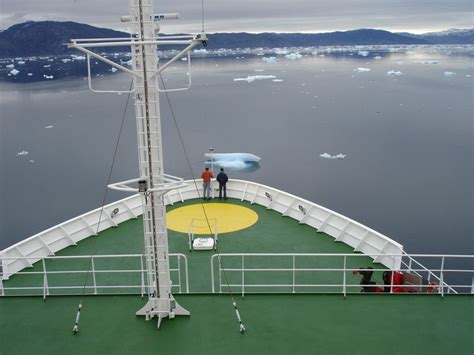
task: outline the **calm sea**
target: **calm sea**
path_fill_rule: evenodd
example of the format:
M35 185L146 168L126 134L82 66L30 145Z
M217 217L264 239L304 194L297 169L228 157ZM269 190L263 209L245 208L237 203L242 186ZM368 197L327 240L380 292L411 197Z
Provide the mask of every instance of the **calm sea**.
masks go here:
M373 228L402 243L409 253L474 253L473 222L473 53L441 49L426 48L400 53L382 53L381 57L354 55L309 55L295 61L279 55L277 64L265 63L260 56L200 59L193 63L193 85L190 91L170 95L196 175L202 170L205 152L212 146L219 152L245 152L257 154L262 158L261 169L250 173L232 173L231 177L253 180L287 191L337 211ZM24 84L0 83L0 249L65 220L100 206L127 95L90 93L83 78ZM136 177L138 169L133 106L129 105L113 174L113 181ZM167 102L162 100L165 170L170 174L190 178ZM131 82L128 76L119 73L97 78L97 85L102 88L127 88ZM255 75L274 75L278 80L233 81ZM180 77L167 80L168 88L181 83L184 75L179 67ZM343 160L323 159L322 153L347 155ZM108 202L124 196L110 192Z

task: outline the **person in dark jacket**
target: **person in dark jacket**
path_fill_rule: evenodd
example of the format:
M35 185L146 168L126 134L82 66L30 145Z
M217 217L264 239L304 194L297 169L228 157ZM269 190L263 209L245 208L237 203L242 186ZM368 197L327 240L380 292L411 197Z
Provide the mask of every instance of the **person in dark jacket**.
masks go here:
M224 199L227 200L226 191L226 184L228 180L228 177L223 168L221 168L219 173L216 178L219 184L219 199L222 199L222 190L224 193Z

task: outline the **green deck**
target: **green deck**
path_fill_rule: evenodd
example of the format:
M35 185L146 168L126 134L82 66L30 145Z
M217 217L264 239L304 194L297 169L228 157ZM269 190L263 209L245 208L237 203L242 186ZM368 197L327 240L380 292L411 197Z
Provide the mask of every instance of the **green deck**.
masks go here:
M234 232L219 235L219 253L353 253L353 249L344 243L336 243L333 238L324 233L317 233L315 229L309 226L300 224L292 218L282 217L280 213L250 203L232 199L228 203L243 205L256 211L259 216L258 222L249 228ZM143 233L142 220L139 218L122 223L118 228L111 228L81 242L76 246L69 247L56 254L56 256L102 254L141 254L143 250ZM181 253L188 256L190 293L211 293L210 259L215 251L199 251L189 252L187 234L169 231L169 243L170 253ZM9 281L4 283L5 287L21 287L27 285L33 285L40 288L33 293L42 296L43 274L27 275L33 271L43 271L41 263L36 263L35 267L26 269L21 274L13 276ZM323 284L343 284L343 273L313 272L305 272L296 274L296 283L307 284L317 282ZM311 257L297 257L295 267L300 268L343 268L343 257L334 257L317 258ZM273 280L275 284L292 284L292 272L264 272L245 275L247 284L261 284L263 278L267 283ZM246 268L292 267L292 257L258 259L248 257L245 261ZM47 270L88 270L90 263L89 259L73 260L47 260L46 265ZM97 284L130 285L140 285L140 274L97 275ZM95 269L140 269L139 258L127 260L96 259ZM81 287L84 282L85 274L48 275L48 283L50 287L73 284ZM372 263L371 258L359 256L347 259L347 268L355 268L363 266L371 266L375 269L383 269L382 265ZM342 292L342 287L308 288L295 289L299 292ZM292 288L282 287L280 288L247 288L245 292L290 292ZM223 259L224 268L241 268L241 257ZM241 281L241 274L237 272L227 272L229 283L238 285ZM98 292L131 293L140 293L140 288L133 289L103 289ZM50 294L77 294L81 292L80 288L76 290L50 290ZM15 290L6 290L6 295L31 295L33 291ZM360 278L348 272L346 275L347 281L357 284ZM177 208L202 201L190 200L183 203L178 203L168 209ZM352 287L347 290L359 293L360 287ZM381 283L381 276L379 272L373 277ZM173 273L172 278L177 285L177 273ZM176 268L176 260L171 260L171 267ZM92 278L89 276L87 285L92 286ZM240 288L234 288L233 291L240 292Z
M39 297L0 297L0 354L197 354L472 354L474 350L474 297L470 296L408 295L349 295L346 299L341 295L278 295L274 294L235 296L247 331L243 336L239 332L229 295L210 295L209 259L213 252L188 252L186 235L170 231L170 252L187 254L189 259L190 289L193 295L177 295L178 302L191 311L191 317L181 317L171 320L164 320L160 330L156 331L156 319L148 322L134 314L146 301L139 296L85 296L79 334L72 336L72 329L79 296L52 296L43 300ZM231 201L255 209L259 216L259 221L248 229L220 236L219 252L352 253L351 248L290 218L282 218L279 213L240 201ZM141 219L124 222L117 228L112 228L62 251L56 255L104 254L141 253L143 248ZM42 275L15 275L3 286L10 287L35 283L42 287ZM48 261L47 269L87 269L87 262ZM312 261L302 258L297 266L331 266L342 267L342 259L335 258ZM48 280L50 286L76 280L80 284L84 279L84 274L71 277L60 276ZM348 267L370 266L370 258L348 260ZM330 278L326 275L316 275L319 281L340 283L342 277L341 273ZM41 262L24 272L42 271ZM357 283L359 279L347 273L347 280ZM188 201L171 207L176 208L197 201ZM340 292L340 288L326 288L327 292ZM263 262L255 261L252 267L265 266ZM238 261L230 261L227 267L240 265ZM281 280L289 275L281 274L272 276ZM115 265L96 265L97 270ZM246 278L246 282L258 282L259 275L253 280ZM282 261L287 267L289 261ZM304 283L304 278L297 281Z

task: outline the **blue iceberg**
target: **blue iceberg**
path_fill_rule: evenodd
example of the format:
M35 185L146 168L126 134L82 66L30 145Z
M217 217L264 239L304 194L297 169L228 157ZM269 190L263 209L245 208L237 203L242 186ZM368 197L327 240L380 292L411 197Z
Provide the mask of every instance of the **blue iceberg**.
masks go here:
M258 169L261 158L253 154L247 153L206 153L205 155L206 159L205 164L207 166L212 166L216 168L223 168L229 171L238 172L250 172L254 171Z

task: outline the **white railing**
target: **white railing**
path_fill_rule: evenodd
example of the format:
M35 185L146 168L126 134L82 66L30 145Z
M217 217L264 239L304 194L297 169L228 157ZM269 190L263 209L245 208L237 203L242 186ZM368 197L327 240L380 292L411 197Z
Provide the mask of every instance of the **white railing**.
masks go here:
M364 261L357 261L357 267L348 267L348 263L355 264L356 260L367 256L361 254L307 253L227 253L213 255L210 262L211 282L212 293L239 292L243 297L245 293L302 293L306 292L317 293L341 293L345 295L349 293L360 292L361 286L358 282L361 277L353 277L353 281L347 280L347 275L355 269L366 270L358 265ZM440 293L443 297L445 293L474 293L474 285L472 281L474 276L474 268L468 269L456 269L446 268L446 261L465 259L470 266L474 260L474 255L431 255L418 254L409 256L411 261L414 257L435 260L439 264L439 268L428 270L423 267L419 267L401 268L395 270L418 276L422 283L397 285L392 282L389 286L392 294L395 287L404 287L408 292L422 289L430 293ZM375 278L381 278L386 269L371 269ZM447 284L446 279L455 280L460 278L464 279L463 283ZM388 286L382 283L377 283L365 287L384 288ZM325 266L324 258L331 258L330 266Z
M403 246L384 235L349 218L314 203L277 189L253 182L241 180L229 180L227 187L228 197L235 198L264 206L268 209L277 211L283 215L295 219L301 224L306 224L316 229L317 232L323 232L333 237L336 242L342 242L353 247L354 251L361 252L373 258L374 262L378 262L391 269L398 269L401 265L401 259L397 256L393 257L388 255L400 255L403 251ZM5 279L38 261L95 234L142 214L142 203L140 195L135 195L104 206L98 230L101 207L55 226L11 246L0 252L4 258L0 265ZM172 204L202 196L202 185L201 180L196 180L197 192L194 180L188 180L185 187L171 191L165 195L165 204Z
M13 278L5 282L0 277L0 296L19 295L37 295L41 292L44 299L54 291L54 295L67 294L80 294L84 292L88 294L139 294L143 296L147 293L146 272L144 265L144 254L123 254L121 255L95 255L51 256L45 257L36 266L37 270L17 272ZM187 257L183 254L168 254L174 266L170 267L170 275L172 279L172 287L173 293L189 293L188 262ZM108 261L113 261L118 268L112 268ZM79 268L71 262L82 263ZM26 256L20 259L29 261ZM55 263L62 264L60 269ZM20 278L27 276L27 281ZM64 270L62 267L69 267Z

